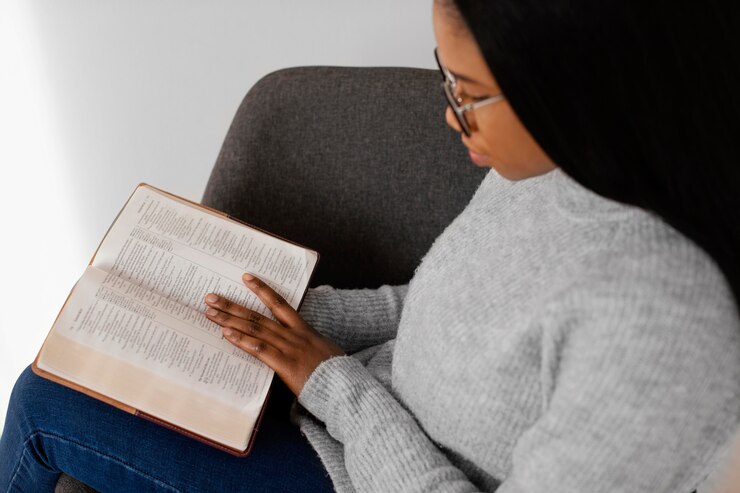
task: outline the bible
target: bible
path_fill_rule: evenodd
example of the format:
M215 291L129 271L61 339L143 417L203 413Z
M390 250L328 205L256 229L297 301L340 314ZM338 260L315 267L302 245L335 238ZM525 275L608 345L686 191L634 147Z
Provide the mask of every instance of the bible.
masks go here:
M175 430L237 456L249 454L275 373L268 366L225 340L218 325L206 318L204 296L211 291L275 320L267 308L240 280L244 272L254 273L284 297L293 308L299 309L319 259L319 253L240 221L224 213L143 183L138 185L108 229L85 270L68 295L31 368L37 374L139 416Z

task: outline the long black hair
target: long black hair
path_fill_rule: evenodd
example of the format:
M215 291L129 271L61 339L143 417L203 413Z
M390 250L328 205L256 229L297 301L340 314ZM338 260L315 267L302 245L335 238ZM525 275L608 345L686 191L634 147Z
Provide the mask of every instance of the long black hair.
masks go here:
M646 1L632 0L454 0L457 10L477 42L491 70L518 117L551 159L577 182L603 196L650 210L705 250L713 258L727 278L738 305L740 291L740 2L709 0Z

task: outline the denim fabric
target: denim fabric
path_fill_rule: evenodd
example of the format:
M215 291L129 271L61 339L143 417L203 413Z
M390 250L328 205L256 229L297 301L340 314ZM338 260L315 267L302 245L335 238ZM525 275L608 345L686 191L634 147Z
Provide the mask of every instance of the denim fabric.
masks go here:
M292 398L280 382L276 382L252 451L246 458L238 458L127 413L75 391L38 377L28 367L18 379L12 393L4 430L0 443L0 492L36 492L53 491L60 473L64 472L101 491L150 492L257 492L332 491L331 482L317 455L296 427L289 422L288 411Z

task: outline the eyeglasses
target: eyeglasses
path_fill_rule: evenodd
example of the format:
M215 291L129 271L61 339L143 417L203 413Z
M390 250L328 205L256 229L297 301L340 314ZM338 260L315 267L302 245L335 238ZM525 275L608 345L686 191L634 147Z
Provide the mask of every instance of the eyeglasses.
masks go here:
M437 48L435 48L434 53L436 62L443 77L442 85L444 94L450 107L451 107L462 130L468 138L471 136L471 125L466 116L466 113L486 105L505 99L503 94L491 96L471 103L463 104L463 93L455 94L457 89L457 81L453 74L448 71L442 64L439 59Z

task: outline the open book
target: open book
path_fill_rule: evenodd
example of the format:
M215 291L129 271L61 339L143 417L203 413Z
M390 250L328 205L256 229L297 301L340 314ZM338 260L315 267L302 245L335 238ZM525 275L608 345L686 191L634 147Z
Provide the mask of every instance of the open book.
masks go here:
M257 359L222 338L220 326L205 317L204 295L214 292L274 319L271 313L240 279L244 272L254 273L282 295L291 306L298 310L318 261L318 253L238 221L223 213L142 183L137 187L108 230L81 278L75 284L57 317L32 367L35 373L237 455L248 454L272 382L273 371Z

